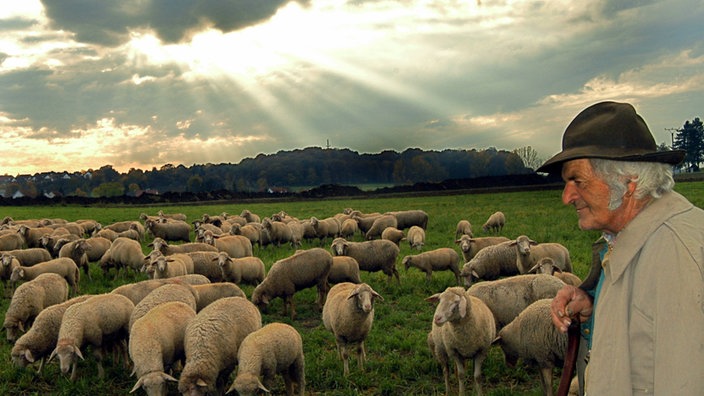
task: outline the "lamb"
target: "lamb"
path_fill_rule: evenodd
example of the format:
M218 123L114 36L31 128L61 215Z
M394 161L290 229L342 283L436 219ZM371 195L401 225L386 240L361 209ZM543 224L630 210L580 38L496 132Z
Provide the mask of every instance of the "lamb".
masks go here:
M222 394L225 389L226 382L237 362L238 351L241 343L247 335L261 328L261 315L257 308L247 300L241 297L228 297L216 301L206 307L195 316L187 325L184 340L184 347L186 358L186 362L179 379L178 389L180 393L190 395L203 395L215 392Z
M214 246L208 243L194 242L186 243L178 245L171 245L165 240L159 237L155 237L147 246L152 248L156 251L160 251L163 255L167 256L179 253L187 253L205 251L217 252L219 250Z
M269 238L271 242L276 244L277 247L281 246L282 243L291 243L293 239L292 229L285 223L278 221L273 221L269 219L265 219L263 222L264 229L267 231Z
M82 268L89 279L92 279L90 275L89 269L87 252L89 248L88 244L85 239L78 239L78 240L65 244L59 251L58 257L65 257L73 260L78 268Z
M471 223L467 220L463 220L465 219L459 221L456 227L455 239L459 239L461 236L465 235L471 238L473 235Z
M486 247L478 252L470 261L465 263L460 272L460 276L464 279L465 287L471 287L473 280L479 279L492 280L496 279L500 276L507 276L519 274L516 264L516 250L509 241Z
M139 378L130 392L131 394L141 387L149 396L167 396L167 381L179 381L167 373L168 369L179 361L184 360L184 340L186 325L197 315L191 306L179 301L173 301L164 303L155 307L133 323L129 339L129 355L134 365L133 373Z
M407 239L411 248L415 248L420 251L425 243L426 234L424 229L418 226L411 226L408 231L406 239Z
M31 328L16 341L11 351L11 358L14 364L19 367L26 367L38 361L41 362L37 371L40 374L45 361L49 356L56 344L61 323L65 310L71 305L85 301L93 295L80 295L64 302L46 307L37 315Z
M563 272L556 264L554 259L550 257L542 257L527 273L533 273L553 275L567 284L574 286L579 286L583 281L575 274L568 272Z
M198 295L193 286L183 283L173 283L164 285L155 289L144 297L139 303L135 305L129 319L128 330L131 335L131 330L134 323L152 309L162 303L174 301L185 303L195 311L197 306Z
M20 233L16 232L0 235L0 251L17 250L22 249L25 243L25 239ZM36 245L34 246L28 246L31 247L39 247L42 245Z
M393 227L388 227L381 233L381 239L389 240L393 242L398 246L399 246L401 240L405 238L403 231Z
M129 238L119 237L114 240L110 247L100 259L100 266L106 276L110 267L116 267L115 280L121 268L125 268L125 273L128 267L135 272L140 270L143 265L145 258L140 243Z
M540 258L545 257L552 257L556 265L563 271L572 272L572 266L569 253L566 247L558 243L543 243L539 244L524 235L520 235L512 244L517 249L517 259L516 264L520 273L525 274L537 263Z
M366 283L357 284L346 282L335 285L331 288L326 302L323 308L322 318L325 328L334 334L339 355L343 363L343 372L346 377L349 373L348 352L353 347L357 352L359 370L364 372L364 365L366 354L364 343L373 324L374 316L374 300L383 301L383 298Z
M291 256L278 261L273 264L264 280L254 290L250 300L261 309L266 309L271 300L277 297L284 298L284 315L286 315L288 306L291 306L291 320L295 319L296 313L293 297L295 292L316 285L318 293L317 304L321 310L330 286L327 280L332 264L332 255L320 247L307 250L299 250Z
M74 294L78 295L79 289L80 271L74 262L69 258L58 258L46 262L40 263L30 267L20 266L13 269L10 279L13 283L19 280L32 280L44 273L54 273L59 275L64 278L73 289Z
M204 308L213 302L219 299L229 297L240 297L247 298L245 294L236 284L228 282L217 282L215 283L211 283L199 285L192 285L193 289L197 292L198 297L196 307L196 311L199 312Z
M284 380L287 396L294 396L294 385L298 385L298 395L303 396L305 392L305 363L302 338L296 329L285 323L271 323L251 333L245 337L240 346L238 353L238 370L237 375L232 385L226 393L236 390L240 396L255 396L261 391L271 393L267 387L270 388L276 374L281 374Z
M479 299L471 295L461 287L449 287L443 293L434 294L425 300L438 304L433 319L432 329L428 337L428 344L435 359L441 364L446 390L446 395L450 393L449 377L450 369L450 362L454 361L459 384L459 395L465 395L465 362L468 358L473 360L474 371L473 375L475 388L478 395L482 396L481 374L482 364L496 335L496 327L493 315L487 306Z
M248 223L260 223L261 221L260 216L253 213L249 210L245 209L241 212L240 216L245 219Z
M93 347L93 354L97 362L99 379L104 377L104 371L102 363L104 349L118 345L126 340L130 316L135 306L127 297L118 294L110 293L94 296L81 303L75 304L67 308L61 323L56 347L51 354L50 359L58 355L62 373L66 374L71 368L71 381L75 380L78 358L83 359L81 348L88 346Z
M528 306L517 318L503 328L494 342L500 346L504 354L507 365L513 368L519 358L529 365L537 366L541 374L541 384L545 395L552 396L553 392L552 381L552 373L553 367L562 367L567 347L567 335L558 331L552 322L550 307L552 299L541 299Z
M358 261L352 257L346 256L334 256L331 269L327 279L330 284L335 284L345 282L349 282L357 284L362 283L361 280Z
M343 221L340 227L340 237L344 238L349 239L353 238L358 231L359 230L357 222L353 219L350 218ZM383 234L382 237L383 239Z
M1 252L3 255L7 254L12 256L19 261L20 264L26 266L31 266L38 263L51 260L51 256L48 250L41 248L29 248L25 249L18 249L6 251Z
M256 285L260 284L265 279L265 266L262 260L255 256L239 258L232 258L225 252L220 252L215 260L220 268L223 281L230 282L237 284L244 283Z
M544 274L530 274L528 275L518 275L492 281L479 282L471 286L468 290L469 294L482 300L494 314L498 331L518 316L526 307L535 301L545 298L553 298L565 284L555 277Z
M387 283L391 282L393 275L400 285L400 280L398 271L396 268L396 259L400 251L399 247L390 241L381 239L361 242L352 242L348 241L343 238L336 238L332 243L331 250L335 256L349 256L355 258L359 265L360 270L372 272L383 271L388 277Z
M218 251L222 252L226 252L231 256L229 257L237 258L253 256L252 249L252 245L249 239L240 235L233 235L217 236L207 231L204 235L204 242L217 248Z
M417 226L423 229L427 229L428 215L425 211L421 210L406 210L402 211L389 212L385 214L391 214L395 216L397 220L398 225L396 227L401 230L409 228L413 226Z
M459 245L461 251L463 256L464 262L468 262L482 249L488 246L495 245L504 242L511 241L507 238L502 236L496 237L480 237L474 238L463 234L459 239L455 240L455 243Z
M457 284L460 284L459 255L453 248L439 248L437 249L414 255L405 256L402 263L407 271L411 267L415 267L426 273L427 282L431 281L432 271L451 270L455 275Z
M146 227L153 236L161 238L167 241L179 241L190 242L190 225L184 221L176 221L165 223L156 222L152 220L148 220L144 223Z
M376 218L369 229L367 231L365 235L365 240L371 240L376 238L380 238L382 233L387 227L391 227L398 228L398 222L395 216L390 214L386 214Z
M3 326L6 331L7 341L14 342L18 337L20 332L24 332L31 324L36 316L45 308L52 305L62 303L68 299L68 285L64 278L59 275L51 273L39 274L35 279L25 283L17 287L6 312Z
M488 231L499 233L501 232L505 224L505 217L504 212L498 211L489 216L489 217L482 227L484 232L490 232Z

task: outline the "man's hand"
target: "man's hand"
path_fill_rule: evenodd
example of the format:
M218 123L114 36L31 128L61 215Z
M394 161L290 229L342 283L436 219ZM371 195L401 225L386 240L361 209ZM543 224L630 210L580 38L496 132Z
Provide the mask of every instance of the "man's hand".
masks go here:
M551 306L551 311L552 321L559 331L565 334L573 319L577 319L581 323L589 319L592 314L593 303L592 298L583 290L577 287L569 285L565 285L557 294L553 300Z

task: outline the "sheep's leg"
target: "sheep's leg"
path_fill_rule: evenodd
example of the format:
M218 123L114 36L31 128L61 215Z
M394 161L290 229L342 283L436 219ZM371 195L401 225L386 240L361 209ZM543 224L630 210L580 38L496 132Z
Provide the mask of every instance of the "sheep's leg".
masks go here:
M366 353L364 343L363 341L357 345L358 365L359 369L363 372L364 370L364 366L366 358Z
M426 282L429 283L431 282L432 278L432 272L430 271L426 271Z
M474 381L476 392L479 396L483 395L482 380L482 364L486 357L486 354L482 354L477 356L473 360L473 373Z
M552 381L552 368L540 368L541 379L541 383L543 390L543 394L547 396L553 396Z
M304 360L301 356L301 358L297 359L290 371L291 376L294 382L298 384L298 392L300 396L305 396L305 375L304 371L305 365Z
M103 352L101 347L95 349L94 356L96 359L97 366L98 372L98 377L101 379L105 378L104 377L104 369L102 364L103 356Z
M459 386L458 395L461 396L465 396L465 363L463 359L459 356L454 356L454 358L456 369L456 374L458 381L458 388ZM481 393L478 394L481 396Z
M346 345L342 345L341 348L340 353L341 351L341 357L343 361L343 373L345 377L349 375L349 370L348 351Z
M73 361L71 365L71 370L70 381L74 381L76 378L77 359Z

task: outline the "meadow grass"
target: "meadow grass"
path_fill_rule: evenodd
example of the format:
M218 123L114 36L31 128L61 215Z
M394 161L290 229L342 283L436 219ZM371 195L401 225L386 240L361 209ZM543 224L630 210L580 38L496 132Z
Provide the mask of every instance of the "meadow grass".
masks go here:
M346 379L342 374L342 364L337 355L334 338L323 326L320 312L314 307L315 289L307 289L294 295L299 318L293 321L282 315L282 300L275 299L263 317L263 323L282 322L291 324L303 335L306 366L307 391L311 394L354 395L445 394L441 369L432 357L426 343L434 308L425 298L454 284L454 276L448 272L435 273L428 284L423 273L413 268L405 271L399 263L405 255L418 253L403 242L397 263L402 283L389 283L382 273L362 273L362 278L384 297L384 302L377 302L374 326L366 342L367 354L366 372L360 372L354 359L350 362L351 374ZM598 236L598 232L578 230L574 209L561 203L559 190L521 192L466 195L397 197L366 199L334 199L314 201L249 203L217 203L205 205L137 207L131 206L104 207L62 206L23 207L0 207L0 217L11 216L15 219L36 218L94 219L103 224L138 218L141 213L155 214L159 210L185 213L190 220L198 219L205 213L214 215L225 212L237 215L246 208L263 217L283 210L299 219L331 216L348 207L367 212L382 212L395 210L422 209L430 215L425 250L447 247L457 248L454 242L455 226L460 219L470 220L476 236L487 236L480 228L486 218L497 209L506 213L507 222L502 234L510 238L525 234L540 242L560 242L569 249L576 274L583 278L588 271L591 244ZM10 363L11 345L3 339L0 344L0 394L7 395L115 395L128 393L136 381L127 369L108 360L105 379L99 379L93 359L84 352L87 360L80 363L78 379L73 383L60 373L57 362L50 362L38 376L32 369L17 368ZM520 366L508 368L499 349L494 347L484 365L484 390L487 395L540 395L539 373L535 368ZM81 293L105 293L122 284L147 278L141 274L120 275L115 281L112 273L106 278L96 263L91 263L92 280L81 278ZM263 260L268 268L277 260L291 255L294 251L291 247L254 248L254 253ZM700 207L704 207L704 182L678 183L676 189ZM284 393L283 383L278 377L272 393ZM317 241L304 244L302 248L321 246ZM251 297L252 286L243 285L242 289ZM4 313L10 300L4 299L0 305ZM554 386L559 382L559 370L555 369ZM169 393L177 395L176 386L171 384ZM151 250L143 243L145 254ZM470 376L468 390L473 389ZM329 239L322 247L329 248ZM451 383L456 389L456 378Z

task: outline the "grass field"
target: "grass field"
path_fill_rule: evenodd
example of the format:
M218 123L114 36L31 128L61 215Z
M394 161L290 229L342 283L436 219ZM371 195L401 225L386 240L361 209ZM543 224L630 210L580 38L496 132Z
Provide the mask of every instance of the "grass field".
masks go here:
M281 314L282 301L276 298L263 318L264 323L283 322L292 324L303 336L306 359L307 390L309 394L354 395L444 394L444 386L439 365L433 360L426 344L426 336L430 328L434 306L426 302L425 298L454 284L452 273L434 273L431 283L426 283L424 274L413 268L406 272L400 265L403 256L417 253L402 243L398 261L401 283L387 285L385 276L380 273L363 273L362 278L384 297L384 301L376 304L375 322L366 344L368 356L366 372L359 372L355 361L351 361L351 375L346 378L342 375L342 364L337 355L333 336L323 327L320 314L314 306L315 290L310 288L295 295L298 318L293 322ZM140 213L154 214L159 210L185 213L191 221L207 213L212 215L224 212L238 214L245 208L264 217L283 210L298 218L325 217L333 215L348 207L367 212L414 209L424 209L429 215L426 250L442 247L454 247L454 228L459 219L469 219L477 236L485 236L480 226L493 211L501 210L506 214L507 222L502 234L510 238L525 234L540 242L560 242L570 250L576 273L582 278L587 274L591 243L599 233L579 231L573 208L562 205L559 190L546 191L427 197L256 203L157 207L90 207L68 206L24 207L0 207L0 217L11 216L15 219L36 218L94 219L104 224L125 220L137 220ZM14 367L10 361L10 345L2 336L0 347L0 395L116 395L128 393L137 380L119 365L106 364L106 378L98 380L96 366L84 351L87 360L79 365L79 379L73 383L61 374L57 362L51 362L39 376L33 370ZM541 395L537 370L527 367L507 368L499 348L493 348L484 365L484 390L488 395ZM112 276L105 278L95 262L91 267L92 283L85 276L81 280L81 292L93 294L107 292L120 284L146 279L146 275L132 275L113 281ZM679 183L676 189L700 207L704 207L704 182ZM291 247L255 249L253 253L263 259L268 269L274 261L294 253ZM284 393L283 382L279 378L272 390L275 395ZM9 302L6 298L1 304L2 313L6 311ZM253 287L245 285L243 289L250 297ZM556 369L554 380L555 388L560 377ZM303 249L320 245L304 243ZM171 385L170 393L177 394L175 385ZM144 253L150 251L144 242ZM329 241L323 246L329 249Z

